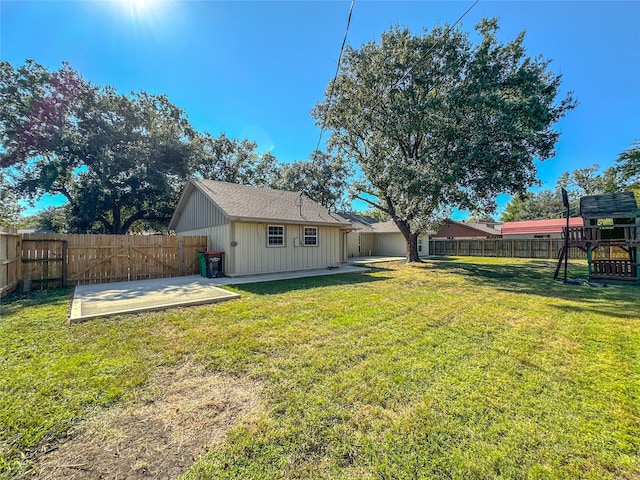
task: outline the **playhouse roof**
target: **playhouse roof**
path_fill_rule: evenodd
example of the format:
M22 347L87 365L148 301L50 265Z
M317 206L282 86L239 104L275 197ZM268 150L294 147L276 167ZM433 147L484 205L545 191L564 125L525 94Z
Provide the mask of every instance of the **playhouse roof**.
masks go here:
M580 206L581 216L585 219L608 218L631 218L640 215L633 192L618 192L610 194L596 195L581 197L580 202Z

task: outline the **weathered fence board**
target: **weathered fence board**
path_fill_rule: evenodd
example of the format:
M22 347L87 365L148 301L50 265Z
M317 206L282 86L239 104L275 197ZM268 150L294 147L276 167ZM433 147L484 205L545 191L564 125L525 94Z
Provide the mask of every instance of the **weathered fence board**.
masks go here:
M196 274L199 272L197 253L207 249L207 237L203 236L192 237L182 236L148 235L98 235L24 234L22 241L22 258L23 278L31 278L32 288L39 289L56 288L62 286L128 281Z
M14 291L17 287L22 277L21 272L21 263L20 259L21 253L21 237L14 230L4 227L0 227L0 297L4 296Z

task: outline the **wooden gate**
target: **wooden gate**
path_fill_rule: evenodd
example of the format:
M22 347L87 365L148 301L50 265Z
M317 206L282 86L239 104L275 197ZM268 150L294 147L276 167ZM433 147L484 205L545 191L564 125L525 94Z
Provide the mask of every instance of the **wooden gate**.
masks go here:
M34 289L56 288L63 286L129 281L197 274L199 270L197 253L207 249L207 237L203 236L194 237L157 235L70 235L48 234L24 234L22 241L22 258L23 278L30 278Z
M31 288L36 289L41 289L60 288L66 285L66 267L67 241L62 239L33 239L26 236L22 239L22 278L31 280Z

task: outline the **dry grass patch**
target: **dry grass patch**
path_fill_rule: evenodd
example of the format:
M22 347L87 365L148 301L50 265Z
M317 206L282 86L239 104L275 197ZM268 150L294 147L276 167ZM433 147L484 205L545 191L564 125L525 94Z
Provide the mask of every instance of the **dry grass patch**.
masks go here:
M222 443L228 431L244 419L249 420L263 409L258 400L258 385L254 382L205 372L202 367L191 362L185 362L179 366L162 372L155 377L147 388L141 390L135 401L125 405L116 405L83 422L73 438L36 459L32 473L33 478L52 480L120 478L125 479L175 479L196 460Z

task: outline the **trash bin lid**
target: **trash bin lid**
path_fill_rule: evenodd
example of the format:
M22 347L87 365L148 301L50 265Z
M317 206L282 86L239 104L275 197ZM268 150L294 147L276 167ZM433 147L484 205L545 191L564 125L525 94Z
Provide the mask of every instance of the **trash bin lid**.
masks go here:
M204 253L207 255L217 255L224 254L224 251L205 251Z

